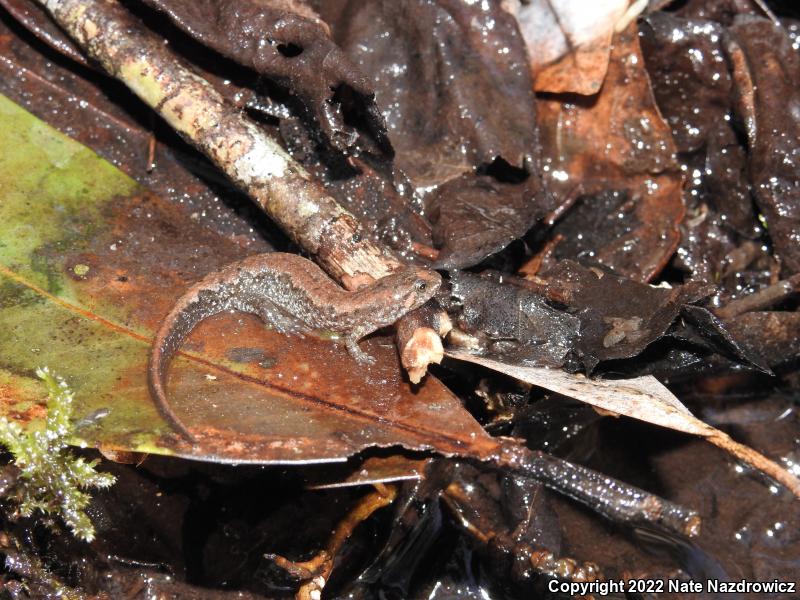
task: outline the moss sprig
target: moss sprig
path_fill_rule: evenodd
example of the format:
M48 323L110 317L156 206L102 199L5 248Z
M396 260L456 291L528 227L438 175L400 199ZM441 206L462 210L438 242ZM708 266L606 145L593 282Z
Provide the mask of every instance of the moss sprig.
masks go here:
M94 539L95 531L89 516L84 512L92 498L86 490L93 488L109 488L115 481L114 475L95 471L98 461L88 461L75 455L69 450L67 441L74 431L70 418L72 410L73 394L63 379L54 375L45 367L36 370L37 375L44 382L48 392L46 424L43 430L26 429L4 417L0 418L0 442L13 456L13 464L18 470L16 483L9 487L4 499L12 501L19 516L28 517L38 510L47 515L58 514L76 537L88 541Z

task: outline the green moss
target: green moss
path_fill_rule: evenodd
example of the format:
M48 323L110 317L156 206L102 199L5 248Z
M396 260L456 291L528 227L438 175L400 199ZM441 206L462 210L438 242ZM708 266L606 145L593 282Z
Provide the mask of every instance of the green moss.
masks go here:
M90 542L96 533L91 521L84 511L92 498L86 490L93 488L107 488L116 481L112 475L95 471L97 461L86 461L80 457L75 457L68 448L67 441L74 432L70 418L72 409L73 395L63 380L52 375L46 368L37 369L37 374L48 389L47 415L44 429L25 429L15 422L0 417L0 442L13 455L13 464L19 471L18 479L5 497L15 505L17 515L28 517L39 511L45 514L58 514L73 533L80 538Z

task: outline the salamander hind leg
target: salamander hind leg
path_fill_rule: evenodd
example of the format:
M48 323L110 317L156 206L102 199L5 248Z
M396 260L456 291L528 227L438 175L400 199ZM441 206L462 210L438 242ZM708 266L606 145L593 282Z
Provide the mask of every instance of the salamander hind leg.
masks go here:
M274 303L265 299L260 299L252 312L256 313L264 323L282 335L296 335L302 338L304 333L308 331L308 327L298 319L290 314Z

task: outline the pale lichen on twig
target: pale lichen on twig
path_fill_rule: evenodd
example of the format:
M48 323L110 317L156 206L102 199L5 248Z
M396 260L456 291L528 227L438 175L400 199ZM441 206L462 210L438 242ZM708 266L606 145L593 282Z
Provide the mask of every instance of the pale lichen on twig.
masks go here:
M4 417L0 418L0 442L11 454L13 458L10 467L14 469L14 481L7 485L3 499L14 506L13 516L31 517L37 510L47 515L58 514L76 537L90 542L96 534L92 523L85 511L91 500L90 494L84 490L91 488L109 488L115 481L114 475L95 471L98 461L88 461L71 453L68 448L68 440L74 431L70 418L73 400L73 394L63 379L55 376L46 368L37 369L37 374L48 390L47 413L44 429L24 428L19 424Z

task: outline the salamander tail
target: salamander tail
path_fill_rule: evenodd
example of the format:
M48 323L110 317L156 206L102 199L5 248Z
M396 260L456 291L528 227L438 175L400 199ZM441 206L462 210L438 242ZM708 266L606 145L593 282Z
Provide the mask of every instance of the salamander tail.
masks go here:
M229 309L228 302L221 300L212 287L205 287L202 282L186 292L178 301L164 320L155 336L149 357L148 370L148 386L156 406L164 419L189 442L196 443L196 438L168 402L166 390L167 377L170 364L175 354L196 325L206 318Z

